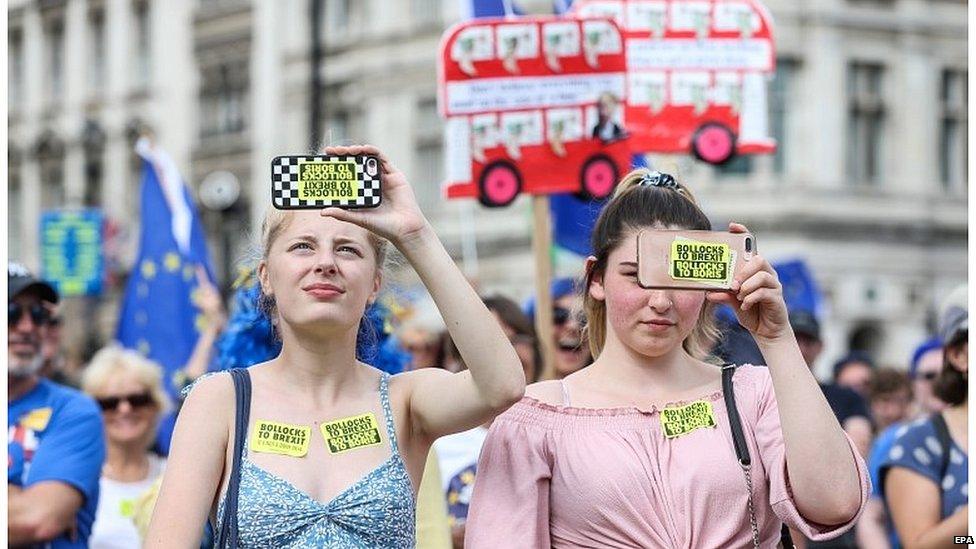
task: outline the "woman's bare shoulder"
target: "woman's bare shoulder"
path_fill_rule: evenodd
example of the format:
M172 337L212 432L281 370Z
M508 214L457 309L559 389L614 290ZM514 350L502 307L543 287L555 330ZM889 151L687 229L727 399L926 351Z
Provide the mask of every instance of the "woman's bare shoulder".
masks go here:
M556 405L562 405L564 401L562 382L561 380L548 380L534 383L526 387L525 394L526 396L547 404Z

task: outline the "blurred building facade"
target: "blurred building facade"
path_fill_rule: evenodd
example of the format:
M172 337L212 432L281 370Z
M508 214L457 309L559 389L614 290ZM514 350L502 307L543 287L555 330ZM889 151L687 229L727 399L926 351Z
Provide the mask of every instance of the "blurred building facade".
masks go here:
M523 197L506 209L488 210L473 203L441 200L439 188L443 162L441 126L436 103L436 54L442 29L465 16L458 0L331 0L323 2L320 143L311 144L311 0L13 0L8 3L9 86L8 219L10 255L37 269L39 212L59 205L103 207L121 234L113 244L121 271L132 261L138 225L138 178L131 145L139 128L148 127L176 161L191 187L202 194L219 187L225 197L202 208L217 269L225 285L233 280L267 206L269 162L274 155L304 153L323 143L373 142L383 148L414 183L419 201L453 255L484 292L498 291L522 299L533 291L529 200ZM766 0L776 24L778 71L771 85L770 122L781 147L775 156L738 159L720 170L683 158L651 157L655 166L677 170L696 192L718 227L731 219L746 223L758 235L764 255L774 260L798 257L808 260L825 295L825 362L854 346L873 351L882 362L903 366L912 346L925 335L932 303L967 276L967 4L959 0ZM556 253L557 274L578 274L581 259ZM549 2L522 2L531 12L550 9ZM397 279L409 284L414 280L407 272Z

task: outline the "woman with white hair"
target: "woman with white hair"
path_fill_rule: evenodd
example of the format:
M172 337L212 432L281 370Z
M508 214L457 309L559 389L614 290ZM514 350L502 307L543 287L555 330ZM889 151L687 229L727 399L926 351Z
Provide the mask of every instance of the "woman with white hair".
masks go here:
M162 474L166 459L150 451L153 445L160 416L172 406L162 386L162 368L134 351L115 346L109 346L97 352L83 375L82 389L95 399L102 411L106 438L107 451L100 481L100 497L89 545L91 549L132 548L141 546L141 539L132 518L137 500L145 493Z

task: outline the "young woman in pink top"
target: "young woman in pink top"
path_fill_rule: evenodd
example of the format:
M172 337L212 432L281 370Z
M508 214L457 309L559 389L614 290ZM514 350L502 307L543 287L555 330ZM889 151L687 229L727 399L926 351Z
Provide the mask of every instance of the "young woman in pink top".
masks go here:
M837 537L853 525L867 498L869 485L864 464L841 429L801 355L791 330L779 280L767 261L758 256L733 284L734 293L642 289L636 282L636 233L642 228L711 230L711 224L687 189L668 175L638 170L626 176L598 220L592 239L595 254L586 263L585 304L588 342L596 362L560 381L546 381L529 386L524 399L495 420L482 452L467 525L466 548L688 548L775 547L779 542L783 522L812 540ZM709 362L708 352L717 335L712 311L721 302L732 306L741 324L753 334L769 367L741 366L734 371L734 396L752 463L745 469L738 461L723 396L721 368ZM662 425L676 408L714 425L666 437ZM731 232L745 232L746 227L732 222Z

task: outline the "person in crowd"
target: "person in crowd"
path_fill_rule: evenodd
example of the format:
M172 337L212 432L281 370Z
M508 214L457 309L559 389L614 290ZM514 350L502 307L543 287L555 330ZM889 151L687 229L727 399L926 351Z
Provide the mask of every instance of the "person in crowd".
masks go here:
M44 361L40 375L60 384L77 388L78 382L75 375L76 372L69 371L62 343L62 313L60 304L46 304L49 310L49 317L42 334L41 351Z
M493 314L514 347L519 356L527 382L532 383L538 381L541 374L541 352L532 320L523 312L516 302L502 295L495 295L484 298L484 303Z
M942 411L914 421L899 433L880 468L879 479L885 503L901 544L905 547L951 547L953 536L968 534L968 287L964 285L951 292L940 309L939 335L944 344L943 366L934 384L935 395L948 405Z
M943 343L939 338L933 337L920 344L913 354L909 371L909 376L912 380L912 387L914 400L912 415L917 416L938 412L945 408L945 404L934 395L933 385L941 369L943 362Z
M553 337L555 352L552 376L556 379L561 379L579 370L592 362L592 358L582 339L583 316L582 311L582 301L577 282L570 278L561 278L553 281L550 286L551 296L553 300ZM526 304L526 314L534 324L535 304L534 298ZM546 372L541 372L542 379L546 377Z
M912 386L907 374L903 371L892 368L885 367L874 369L867 386L868 400L871 414L876 431L880 433L892 425L908 418L912 410Z
M44 362L41 346L51 304L59 302L59 296L52 286L35 278L22 264L8 263L8 450L7 537L9 546L41 546L59 549L87 547L99 496L99 474L106 454L99 409L89 397L42 377L39 372Z
M82 386L84 392L95 399L102 411L107 447L107 453L100 482L100 499L88 547L95 549L127 549L141 546L142 541L132 519L136 501L149 490L163 471L165 459L151 451L160 415L171 407L171 401L162 386L162 370L160 366L132 350L110 345L95 354L83 375Z
M457 549L464 547L465 524L476 475L478 459L491 422L466 431L439 438L434 445L440 460L442 488L446 498L448 517L451 528L453 546ZM493 314L519 355L527 382L536 382L540 374L541 354L532 322L513 300L500 295L485 297L483 302Z
M835 536L853 526L868 488L864 463L835 420L796 343L776 273L760 255L733 280L730 293L641 288L637 283L637 231L641 229L711 229L711 224L686 187L665 174L638 169L625 176L597 221L592 237L594 255L587 259L584 290L587 338L595 363L561 380L544 381L530 386L524 399L494 420L478 464L478 477L468 516L465 547L772 547L780 540L783 521L811 537L822 539ZM734 398L752 461L745 468L735 457L728 411L723 403L722 368L706 360L715 338L713 309L716 304L729 304L760 346L769 367L744 366L734 369ZM732 223L729 230L743 233L747 227Z
M932 338L919 345L913 353L908 371L909 384L906 389L912 401L907 408L902 418L893 422L884 420L887 415L896 416L895 410L899 407L900 397L884 405L885 410L877 410L872 402L872 412L878 425L878 434L872 443L868 459L868 465L872 486L871 496L858 524L856 532L858 545L863 549L886 549L900 546L897 535L885 509L879 477L881 464L887 457L896 437L907 429L906 422L941 410L944 405L932 392L932 381L938 374L943 356L941 340ZM890 382L883 383L894 389L896 385L893 374ZM886 391L893 395L897 392L905 393L905 389ZM900 381L897 386L902 386Z
M838 360L833 367L833 380L837 386L849 388L866 400L868 397L868 387L876 366L868 353L854 350Z
M867 456L873 435L873 429L867 404L859 394L848 388L832 384L820 384L820 387L841 426L855 444L862 456ZM805 362L812 371L823 349L823 344L820 334L820 324L814 313L804 310L797 310L790 313L789 320Z
M396 338L400 346L410 357L410 362L408 369L413 370L430 367L443 368L447 359L446 355L448 348L444 337L446 328L443 321L438 315L433 305L424 300L417 305L413 314L410 318L406 319L396 332Z
M257 269L265 304L271 311L283 347L278 357L244 370L241 382L251 381L251 398L243 400L250 421L239 462L235 459L235 386L230 375L216 374L199 381L186 399L179 418L167 467L145 547L189 547L198 543L205 518L213 514L222 525L226 487L236 461L239 465L238 509L231 541L218 531L217 546L235 542L238 547L412 547L415 543L415 493L433 439L480 425L519 400L525 390L521 363L508 339L450 257L418 206L407 178L376 147L326 147L325 154L341 156L372 154L380 156L383 182L382 205L370 210L269 211L262 226L262 259ZM459 374L426 367L392 377L356 359L356 340L363 313L381 290L386 243L392 242L415 268L439 309L468 368ZM288 431L287 448L265 443L253 433L261 425L266 433Z

